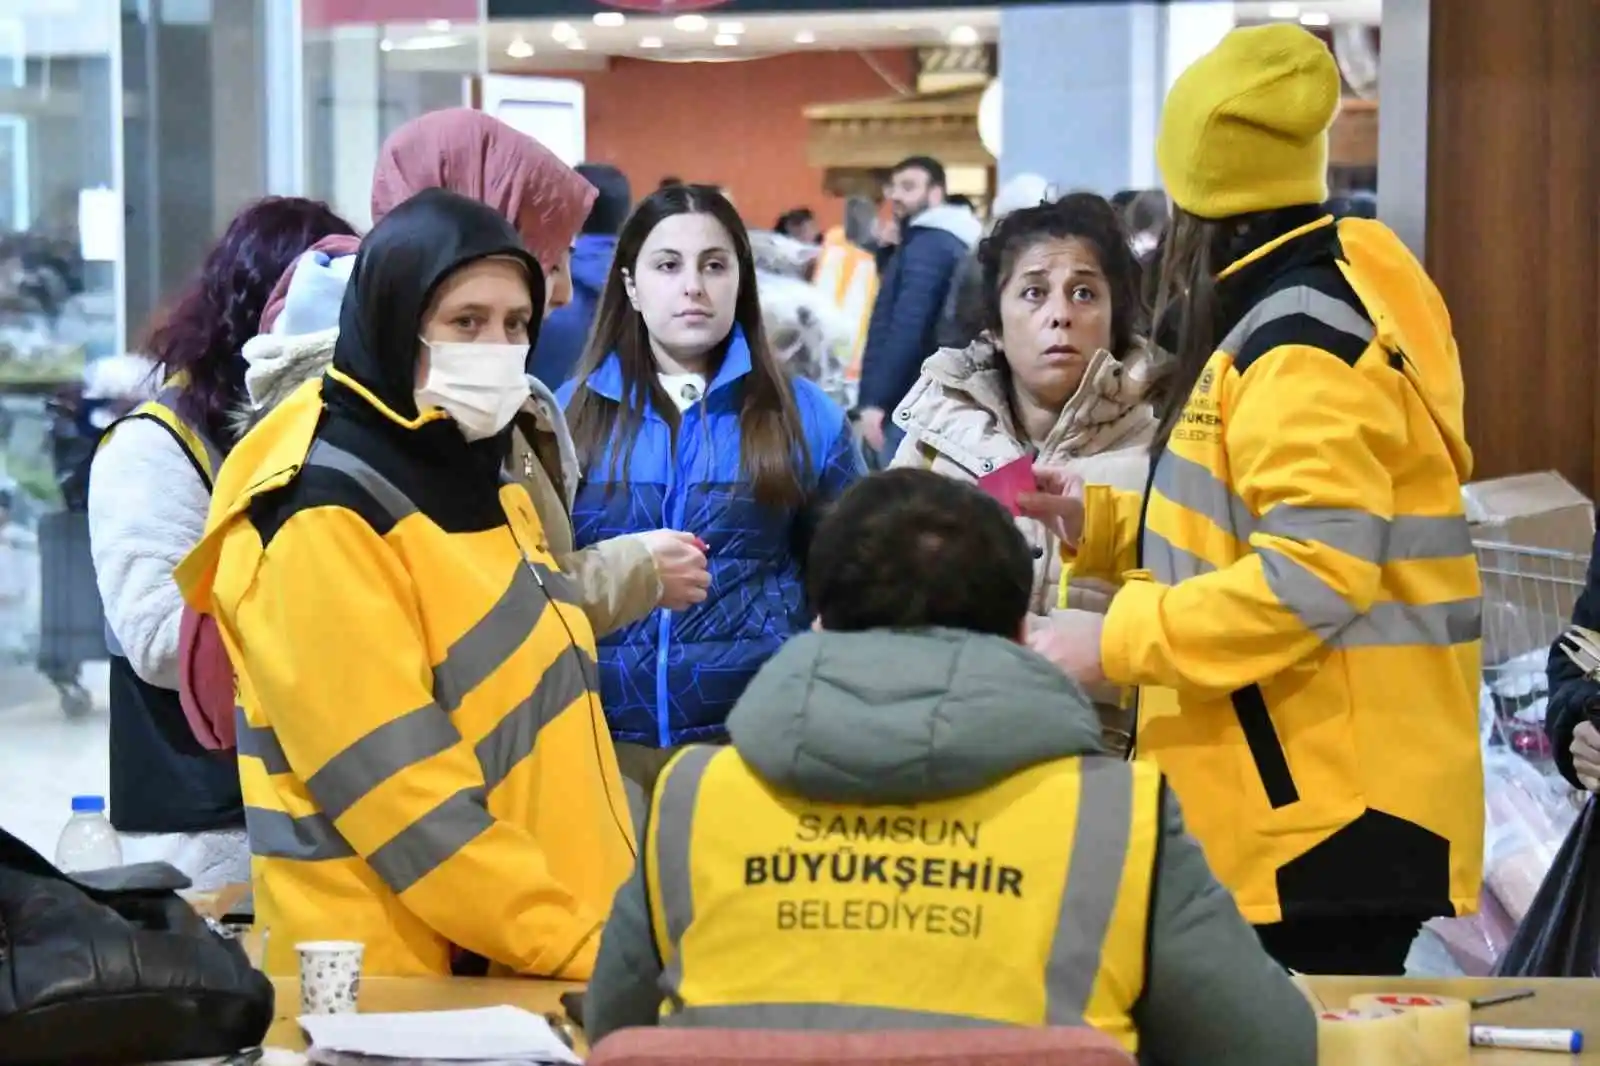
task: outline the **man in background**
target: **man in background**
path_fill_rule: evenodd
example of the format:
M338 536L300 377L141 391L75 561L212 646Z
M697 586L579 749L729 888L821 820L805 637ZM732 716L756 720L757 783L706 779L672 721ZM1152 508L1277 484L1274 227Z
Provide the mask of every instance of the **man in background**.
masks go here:
M573 294L571 302L551 313L543 324L528 370L553 391L566 381L580 359L590 331L620 231L632 208L630 183L620 170L610 165L584 163L575 168L599 193L575 242L571 256Z
M981 236L982 225L970 209L947 204L945 168L935 159L918 156L903 160L892 172L888 194L900 234L900 245L884 271L870 321L862 363L858 407L862 438L881 466L887 466L903 434L886 419L918 378L922 363L937 348L937 329L955 274Z

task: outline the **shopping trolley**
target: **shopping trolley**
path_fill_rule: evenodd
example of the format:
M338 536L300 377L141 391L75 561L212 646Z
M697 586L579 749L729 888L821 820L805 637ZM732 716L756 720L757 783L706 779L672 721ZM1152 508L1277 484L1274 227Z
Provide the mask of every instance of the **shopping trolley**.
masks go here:
M1484 690L1493 707L1499 738L1518 753L1535 760L1550 760L1551 750L1542 728L1548 691L1546 666L1549 650L1571 622L1575 602L1585 586L1588 556L1571 552L1488 541L1474 541L1483 589Z

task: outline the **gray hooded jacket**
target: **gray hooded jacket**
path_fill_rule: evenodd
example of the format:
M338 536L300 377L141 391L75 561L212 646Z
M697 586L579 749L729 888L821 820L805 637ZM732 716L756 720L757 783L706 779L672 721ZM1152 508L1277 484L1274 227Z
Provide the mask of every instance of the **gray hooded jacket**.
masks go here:
M758 672L727 721L732 744L751 769L778 790L830 803L901 804L968 794L1045 760L1102 753L1098 718L1085 696L1053 666L1016 643L977 634L938 630L920 632L812 633L793 638ZM1310 1003L1265 951L1227 893L1214 878L1197 843L1184 830L1177 802L1168 792L1155 882L1146 989L1135 1011L1144 1062L1175 1066L1227 1063L1231 1066L1310 1066L1316 1062L1316 1024ZM622 1027L657 1025L662 1000L661 961L653 943L642 869L620 890L605 932L583 1012L591 1043Z

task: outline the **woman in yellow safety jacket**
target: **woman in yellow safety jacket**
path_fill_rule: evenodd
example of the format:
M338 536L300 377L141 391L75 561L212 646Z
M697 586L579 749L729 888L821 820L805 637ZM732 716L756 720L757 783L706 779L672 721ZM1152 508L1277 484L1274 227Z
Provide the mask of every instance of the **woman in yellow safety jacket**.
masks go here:
M426 190L392 210L364 240L345 296L332 368L281 403L236 446L218 476L206 535L177 574L190 604L215 617L237 674L242 715L238 745L258 922L269 930L268 971L290 971L297 940L361 940L367 975L445 974L496 969L579 980L589 975L612 896L631 869L634 845L621 781L595 690L594 637L568 578L559 572L526 491L501 474L508 427L530 393L523 369L542 316L544 276L512 226L493 208L443 190Z
M1157 335L1176 357L1162 397L1146 498L1092 485L1078 493L1058 474L1023 503L1026 512L1055 518L1064 540L1076 543L1075 570L1124 580L1106 616L1085 615L1052 656L1081 681L1140 685L1136 754L1155 759L1171 780L1207 856L1273 955L1300 972L1398 974L1423 919L1475 909L1481 881L1483 798L1477 727L1481 590L1459 491L1472 466L1463 431L1463 383L1446 308L1421 267L1388 228L1370 220L1333 220L1319 206L1326 198L1327 131L1339 105L1340 75L1325 45L1295 25L1237 29L1178 78L1167 101L1156 153L1176 212L1161 272Z

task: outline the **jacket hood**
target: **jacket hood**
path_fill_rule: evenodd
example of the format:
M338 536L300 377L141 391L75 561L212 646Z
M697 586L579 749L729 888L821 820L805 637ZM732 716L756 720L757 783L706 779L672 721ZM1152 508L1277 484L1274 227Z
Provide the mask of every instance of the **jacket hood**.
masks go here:
M606 281L615 251L617 240L615 236L600 234L585 234L578 238L573 247L570 262L570 269L574 286L585 291L592 301L597 301Z
M261 334L247 341L241 353L247 365L245 377L246 401L236 406L229 414L230 428L238 439L270 411L281 404L303 383L320 377L332 363L339 332L336 326L318 332L292 336Z
M911 228L926 228L942 230L956 236L969 248L975 248L983 235L983 224L971 210L964 207L942 204L930 208L915 217L909 224Z
M943 348L924 362L921 377L897 410L896 423L977 476L1023 455L1028 444L1015 421L1009 396L1009 374L1004 355L988 334L982 334L965 349ZM1054 428L1039 449L1044 462L1059 462L1149 441L1157 423L1148 401L1159 357L1142 340L1119 358L1103 348L1090 358L1079 386L1065 404Z
M420 329L426 309L439 285L459 268L486 258L510 258L522 264L529 276L534 306L534 324L541 320L545 294L543 272L510 223L486 204L440 189L426 189L390 212L367 236L356 259L343 305L332 365L402 419L416 419L418 412L414 398ZM529 353L537 336L530 337Z
M309 334L337 328L343 300L358 249L357 244L348 253L333 255L315 248L303 254L290 268L279 313L266 328L267 332L282 336Z
M1473 461L1464 426L1464 385L1459 355L1447 309L1439 291L1417 259L1392 230L1376 220L1348 218L1335 223L1343 256L1339 261L1340 268L1373 319L1378 338L1388 351L1404 352L1404 372L1417 389L1446 442L1455 470L1463 484L1471 480Z
M750 767L775 788L812 799L843 803L902 804L975 792L1027 767L1058 758L1103 752L1098 717L1084 693L1053 665L1015 642L987 635L938 629L921 631L811 632L792 638L756 674L726 722L733 744Z

